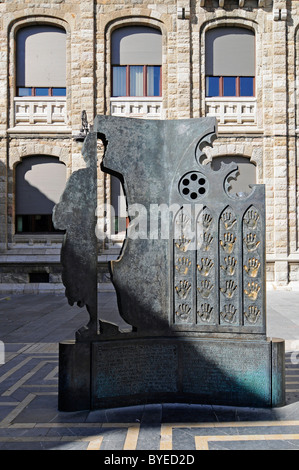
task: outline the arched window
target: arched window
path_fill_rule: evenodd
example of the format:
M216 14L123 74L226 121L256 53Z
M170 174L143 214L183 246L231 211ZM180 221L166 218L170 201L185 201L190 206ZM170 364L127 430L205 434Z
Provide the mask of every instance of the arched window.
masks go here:
M218 27L207 31L206 36L205 66L206 80L206 97L221 96L241 96L255 96L255 37L254 32L246 28L232 27Z
M115 30L112 34L112 48L111 52L112 62L112 97L125 96L161 96L161 76L162 54L162 35L160 31L151 27L139 26L129 26Z
M32 232L31 233L37 232L41 233L55 231L52 222L52 213L54 205L59 202L60 197L65 187L66 181L66 167L63 163L59 162L58 158L47 156L34 156L24 158L22 162L17 165L16 170L16 202L15 206L16 220L16 233Z
M232 195L243 195L244 193L248 194L252 191L249 185L256 184L256 166L250 162L249 158L241 156L225 156L221 157L217 157L213 158L212 163L212 168L217 171L220 167L222 162L228 164L232 162L236 163L238 166L238 173L237 178L229 178L230 187L229 192Z
M16 39L16 55L17 75L16 79L17 91L17 96L66 96L66 34L65 30L59 27L46 25L33 25L19 30Z

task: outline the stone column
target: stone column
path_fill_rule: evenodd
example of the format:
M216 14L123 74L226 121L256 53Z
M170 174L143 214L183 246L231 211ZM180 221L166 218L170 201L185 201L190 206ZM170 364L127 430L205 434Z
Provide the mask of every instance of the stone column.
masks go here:
M6 250L7 246L7 189L6 191L7 183L6 156L6 138L0 138L0 229L0 252Z
M176 4L178 5L177 16L177 42L176 46L177 50L177 107L180 118L191 118L191 74L190 65L191 55L190 14L190 0L181 0Z
M289 247L288 195L288 160L287 137L287 122L288 118L287 107L287 90L285 76L287 68L287 24L279 15L279 19L273 21L273 149L274 171L274 235L275 265L275 281L277 286L287 285L288 281L288 269L285 260L288 255ZM282 9L284 2L274 2L274 9Z
M7 157L6 140L7 118L7 43L6 32L3 23L3 16L2 16L5 6L3 3L0 7L0 252L5 250L7 246L7 170Z

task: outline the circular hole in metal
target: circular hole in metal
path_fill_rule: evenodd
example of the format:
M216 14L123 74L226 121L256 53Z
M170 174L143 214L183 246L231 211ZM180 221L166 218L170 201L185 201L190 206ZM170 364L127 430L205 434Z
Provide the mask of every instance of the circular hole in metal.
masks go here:
M190 195L191 199L196 199L197 198L197 194L194 192L193 191Z
M196 181L198 177L199 176L195 173L194 173L191 175L191 179L194 181Z
M199 191L198 189L199 194L204 194L205 192L205 188L201 187L200 189L199 187Z
M204 185L206 181L204 178L200 178L198 182L200 185Z
M186 186L189 185L190 182L189 179L185 178L182 183L184 183L182 184Z
M190 191L189 190L188 188L184 188L182 192L183 192L184 195L188 195Z

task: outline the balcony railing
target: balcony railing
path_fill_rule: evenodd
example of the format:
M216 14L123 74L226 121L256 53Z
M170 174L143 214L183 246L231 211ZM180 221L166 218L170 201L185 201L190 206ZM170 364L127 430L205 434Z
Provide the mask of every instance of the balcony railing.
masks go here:
M229 125L236 126L240 125L245 126L257 126L256 105L256 98L251 98L233 97L231 98L215 97L205 99L206 116L214 116L218 119L219 125Z
M123 97L119 98L110 98L110 109L111 115L117 116L128 117L147 118L158 119L162 118L162 98L156 97L151 98L151 97Z
M18 97L14 98L14 127L20 127L31 126L31 128L35 126L67 126L66 107L66 98L62 97L50 97L44 96L42 97Z

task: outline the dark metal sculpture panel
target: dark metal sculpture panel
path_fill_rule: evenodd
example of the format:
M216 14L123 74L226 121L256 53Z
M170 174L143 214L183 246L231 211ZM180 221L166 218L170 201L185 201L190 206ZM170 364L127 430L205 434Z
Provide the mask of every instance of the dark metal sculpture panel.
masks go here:
M238 169L235 163L225 164L217 171L206 161L204 150L216 137L216 121L211 118L171 121L157 121L98 116L84 139L83 152L87 167L72 174L53 216L55 226L66 231L61 257L66 295L70 303L86 306L90 316L90 322L76 333L76 341L60 343L59 401L62 411L163 401L230 404L252 406L279 406L284 403L284 341L266 338L265 266L265 197L263 185L253 185L249 194L232 194L229 181L236 176ZM123 186L130 220L123 249L118 259L110 263L111 277L117 296L120 316L133 328L130 332L121 332L115 324L101 321L97 306L97 255L98 239L108 235L96 221L104 219L105 207L98 207L97 182L98 155L97 143L100 138L105 148L101 169L119 178Z

